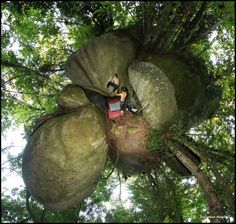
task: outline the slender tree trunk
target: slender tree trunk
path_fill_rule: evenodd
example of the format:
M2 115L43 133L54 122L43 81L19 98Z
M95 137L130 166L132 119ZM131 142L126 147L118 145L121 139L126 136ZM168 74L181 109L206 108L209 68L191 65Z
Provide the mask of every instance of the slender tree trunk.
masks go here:
M201 6L199 10L191 22L189 23L188 24L185 30L184 36L182 40L181 41L184 46L192 36L195 31L197 26L198 26L202 19L205 13L206 8L207 4L207 1L204 1Z
M192 44L195 43L201 39L205 36L207 35L215 29L223 22L226 17L225 15L221 20L217 21L208 28L204 28L200 29L193 34L189 40L185 42L182 46L177 46L175 50L178 51L179 51Z
M168 19L167 19L172 8L171 6L171 2L165 2L168 3L163 5L165 6L161 9L160 14L160 16L156 25L152 30L147 33L145 33L145 39L143 48L146 49L153 49L156 42L160 42L157 40L160 40L161 37L165 31L165 27L167 22L168 22Z
M197 180L197 181L201 187L205 195L208 204L209 210L209 216L211 216L211 222L220 223L226 221L221 218L224 214L224 210L222 205L216 193L214 185L212 183L203 172L203 171L199 170L197 164L183 153L176 142L173 141L170 137L171 136L166 136L164 139L165 142L170 149L183 164L190 170Z

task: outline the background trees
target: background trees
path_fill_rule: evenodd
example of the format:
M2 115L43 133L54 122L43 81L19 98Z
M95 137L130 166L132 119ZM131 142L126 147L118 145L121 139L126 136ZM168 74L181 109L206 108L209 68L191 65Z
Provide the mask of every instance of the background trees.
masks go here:
M218 111L211 119L192 129L185 136L178 139L183 145L190 147L194 150L195 142L202 146L198 152L202 160L202 166L215 187L226 212L226 216L234 217L234 111L235 107L234 102L234 2L140 2L136 1L120 2L81 1L57 2L50 1L34 2L19 1L1 3L2 8L1 21L2 40L1 45L1 94L2 116L2 135L9 128L15 125L24 124L26 140L38 117L55 111L58 92L70 81L66 76L63 67L65 61L71 53L85 44L98 35L118 29L129 29L139 41L140 50L157 53L178 52L188 51L199 56L206 62L213 82L217 83L223 90ZM42 207L33 198L29 198L28 204L25 203L25 191L14 189L11 196L2 193L2 221L17 222L27 220L44 220L49 222L74 220L87 221L95 221L104 220L111 221L164 222L199 221L207 215L207 205L202 193L194 178L185 179L170 171L163 163L159 170L155 170L149 174L141 174L136 177L128 177L126 182L116 170L108 180L102 180L95 194L75 209L64 213L44 211ZM121 181L127 183L132 193L132 206L128 209L114 203L109 212L103 202L108 201L114 188ZM21 154L16 158L10 158L11 168L21 174ZM104 175L110 171L112 166L108 163ZM10 154L11 148L6 149Z

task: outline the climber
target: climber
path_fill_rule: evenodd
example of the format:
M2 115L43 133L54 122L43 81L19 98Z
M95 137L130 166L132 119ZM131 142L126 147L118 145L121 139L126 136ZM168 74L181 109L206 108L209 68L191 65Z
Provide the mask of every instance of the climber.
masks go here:
M109 81L108 82L106 86L108 89L110 85L113 87L114 87L113 92L117 91L119 87L119 79L117 74L114 74L111 80Z
M120 96L120 105L121 111L124 111L125 107L125 100L128 94L128 90L127 87L121 87L121 92L116 94L118 96Z

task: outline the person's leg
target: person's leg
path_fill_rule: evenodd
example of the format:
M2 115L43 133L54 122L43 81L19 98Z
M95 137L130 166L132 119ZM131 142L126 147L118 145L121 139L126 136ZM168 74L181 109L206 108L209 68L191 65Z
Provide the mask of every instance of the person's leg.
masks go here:
M109 88L110 85L112 85L112 82L110 81L108 82L106 87Z
M123 110L124 111L125 107L124 109L125 106L125 102L124 101L120 101L120 106L122 111Z
M114 92L118 89L118 85L117 85L113 83L113 88L114 86L113 92Z

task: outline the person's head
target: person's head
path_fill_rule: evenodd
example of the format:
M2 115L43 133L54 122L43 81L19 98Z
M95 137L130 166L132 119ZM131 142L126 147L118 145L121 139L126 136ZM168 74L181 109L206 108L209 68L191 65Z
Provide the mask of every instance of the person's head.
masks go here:
M125 86L121 87L121 91L128 93L128 91L127 87L123 87Z
M113 76L117 78L118 78L118 74L114 74Z

